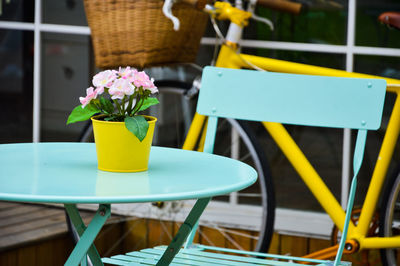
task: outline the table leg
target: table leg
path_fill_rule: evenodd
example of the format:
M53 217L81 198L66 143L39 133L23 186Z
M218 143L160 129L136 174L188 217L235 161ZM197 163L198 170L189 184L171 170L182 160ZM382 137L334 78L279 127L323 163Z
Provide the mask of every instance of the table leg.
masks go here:
M111 213L111 208L109 204L100 204L98 210L90 223L87 228L83 222L83 221L75 204L64 204L65 208L73 224L73 225L80 237L80 239L69 257L65 265L78 265L85 258L86 254L89 256L93 265L103 265L100 256L97 251L93 243L97 235Z
M179 251L183 245L186 239L195 225L198 220L211 199L212 198L205 198L201 199L198 199L196 203L193 207L188 216L184 222L180 227L176 235L173 239L164 253L156 265L169 265L175 256Z
M88 266L88 263L87 256L84 256L81 262L81 265L79 266Z

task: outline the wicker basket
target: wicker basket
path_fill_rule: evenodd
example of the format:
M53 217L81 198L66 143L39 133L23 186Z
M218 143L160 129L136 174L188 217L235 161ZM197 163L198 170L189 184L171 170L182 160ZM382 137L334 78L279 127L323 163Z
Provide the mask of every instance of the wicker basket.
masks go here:
M193 62L196 57L201 38L204 32L207 21L207 15L191 6L183 3L176 3L173 8L173 13L180 21L180 30L175 32L171 21L163 15L162 8L164 1L160 0L84 0L86 14L91 33L94 50L96 66L100 68L114 68L120 66L132 66L140 68L157 65L163 65L173 63Z

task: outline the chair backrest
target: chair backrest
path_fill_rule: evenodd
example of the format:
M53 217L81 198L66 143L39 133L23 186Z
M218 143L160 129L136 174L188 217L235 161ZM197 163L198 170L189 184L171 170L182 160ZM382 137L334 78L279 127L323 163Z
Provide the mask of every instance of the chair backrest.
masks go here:
M198 113L209 116L234 118L247 120L276 122L301 125L362 129L376 129L380 126L386 83L383 79L366 79L317 76L290 74L219 68L215 67L206 67L203 73L202 84L197 109Z
M361 166L367 134L367 130L377 130L380 126L386 89L386 81L382 79L362 79L304 75L264 72L249 70L240 70L211 67L206 67L203 72L202 83L197 109L198 113L209 116L206 139L203 151L212 153L213 149L218 117L233 118L246 120L276 122L287 124L328 127L358 129L357 137L353 159L354 176L351 185L344 227L334 266L339 264L344 247L354 199L358 172Z

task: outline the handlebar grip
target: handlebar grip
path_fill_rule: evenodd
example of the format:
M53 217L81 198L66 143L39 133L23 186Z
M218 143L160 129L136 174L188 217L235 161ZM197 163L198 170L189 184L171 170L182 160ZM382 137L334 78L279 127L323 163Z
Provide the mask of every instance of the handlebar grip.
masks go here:
M195 8L199 10L203 10L205 7L208 1L209 0L180 0L180 2L186 3L191 5L195 7Z
M395 28L400 29L400 12L387 12L380 14L380 16L378 18L379 21L390 26Z
M272 9L279 11L295 14L299 14L302 8L302 4L288 1L286 0L258 0L257 3L258 5Z

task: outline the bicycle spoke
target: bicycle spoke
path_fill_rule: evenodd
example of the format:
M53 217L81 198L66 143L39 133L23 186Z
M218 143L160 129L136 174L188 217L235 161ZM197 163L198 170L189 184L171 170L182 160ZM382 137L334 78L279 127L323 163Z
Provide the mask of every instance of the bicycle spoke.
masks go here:
M200 229L199 233L202 239L203 238L204 238L208 245L213 246L218 246L208 238L207 234L203 233Z
M163 228L165 233L166 233L168 238L170 239L168 240L172 240L173 236L172 236L167 228L167 226L166 226L164 221L162 220L160 220L160 223L162 227Z
M263 196L259 193L238 193L238 196L241 197L260 197Z

